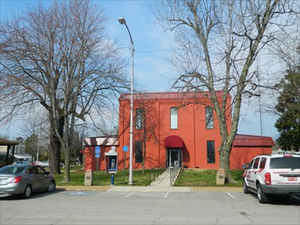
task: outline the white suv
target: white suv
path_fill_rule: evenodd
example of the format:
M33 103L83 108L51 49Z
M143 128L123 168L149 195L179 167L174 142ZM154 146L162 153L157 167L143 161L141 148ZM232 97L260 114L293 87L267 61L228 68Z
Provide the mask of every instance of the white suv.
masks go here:
M263 155L257 156L244 168L245 170L243 174L243 189L244 193L255 192L260 203L264 203L268 202L269 197L274 194L283 195L300 195L300 155L294 154L279 154L275 155Z

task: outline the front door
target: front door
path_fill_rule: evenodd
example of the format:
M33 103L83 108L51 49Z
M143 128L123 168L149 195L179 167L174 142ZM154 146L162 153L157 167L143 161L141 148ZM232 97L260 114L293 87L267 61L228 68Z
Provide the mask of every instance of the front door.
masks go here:
M180 149L167 149L167 160L166 164L167 168L170 167L181 167L182 155L182 150Z

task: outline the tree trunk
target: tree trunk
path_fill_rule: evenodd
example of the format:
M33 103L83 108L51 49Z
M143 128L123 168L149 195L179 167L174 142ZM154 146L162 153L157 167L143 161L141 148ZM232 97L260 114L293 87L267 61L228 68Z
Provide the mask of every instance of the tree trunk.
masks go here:
M233 183L235 182L231 175L230 166L230 154L232 146L232 142L230 136L227 136L227 137L222 143L220 147L219 154L219 167L220 169L224 169L225 175L225 183Z
M65 157L64 164L65 162L64 173L64 182L66 183L70 182L70 150L68 144L64 149Z
M49 128L51 129L50 134L50 143L49 156L50 156L49 160L50 172L53 174L59 174L61 173L60 169L60 165L61 151L60 152L61 145L58 139L58 138L53 130L53 128Z
M69 127L69 122L68 118L65 119L64 128L65 131L64 136L64 140L65 148L64 146L65 159L64 178L64 182L66 183L70 182L71 178L70 180L70 146L72 146L71 143L73 142L74 132L75 118L73 114L71 118L71 123Z
M61 150L62 146L58 136L56 135L55 128L55 123L53 117L50 117L50 155L50 162L49 164L50 168L50 172L53 174L61 174L60 168L61 154ZM59 135L63 136L64 128L63 126L64 122L64 118L62 117L61 116L58 120L58 129Z

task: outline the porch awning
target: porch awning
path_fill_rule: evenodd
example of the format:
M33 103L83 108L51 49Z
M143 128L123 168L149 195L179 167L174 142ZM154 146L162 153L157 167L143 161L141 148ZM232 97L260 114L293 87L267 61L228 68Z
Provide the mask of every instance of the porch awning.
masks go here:
M17 145L21 143L17 141L15 141L9 140L1 138L0 139L0 146L4 146Z
M168 136L166 139L165 137L164 143L166 148L184 148L184 144L183 140L179 137L175 135L171 135L172 136Z

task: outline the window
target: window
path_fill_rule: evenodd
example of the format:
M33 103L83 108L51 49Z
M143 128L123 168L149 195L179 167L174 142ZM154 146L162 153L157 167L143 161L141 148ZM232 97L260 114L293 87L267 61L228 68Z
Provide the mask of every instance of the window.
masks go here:
M45 173L45 171L40 167L36 167L38 172L38 174L40 174L44 175Z
M144 125L144 110L143 108L139 108L137 109L136 110L136 129L142 129Z
M296 169L300 169L300 157L291 157L287 156L285 157L275 158L271 158L270 165L270 169L282 169L287 168Z
M7 167L3 167L0 169L0 173L7 174L17 174L22 172L25 168L26 167L24 167L8 166Z
M259 167L260 169L264 169L265 167L266 162L266 158L261 158L260 166Z
M206 128L210 128L208 129L214 128L213 115L213 111L212 107L207 106L205 109Z
M258 167L259 162L259 158L256 158L254 162L253 169L257 169Z
M31 167L29 170L29 174L38 174L37 168L35 167Z
M143 161L143 142L139 141L138 140L135 144L135 162L138 163L144 162Z
M213 141L207 141L207 162L210 163L215 163L215 142Z
M251 170L253 167L253 165L255 160L253 159L250 164L249 167Z
M176 107L172 107L170 110L170 115L171 127L170 125L171 129L177 129L178 127L178 109Z

